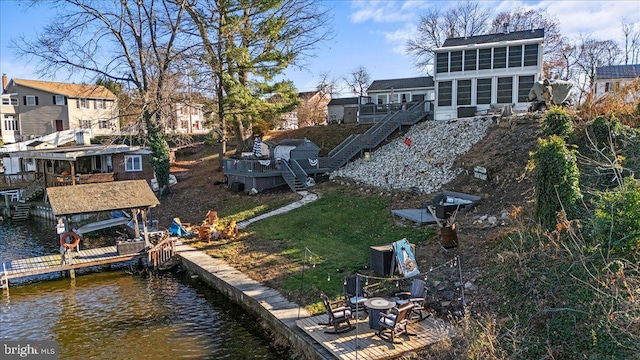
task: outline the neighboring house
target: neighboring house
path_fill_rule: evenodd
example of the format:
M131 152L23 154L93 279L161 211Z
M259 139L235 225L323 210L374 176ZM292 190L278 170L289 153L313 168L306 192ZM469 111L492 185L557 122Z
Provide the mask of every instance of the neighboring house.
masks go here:
M174 121L166 127L166 132L195 134L196 133L205 133L209 131L204 126L204 121L203 104L180 102L176 102L173 106L173 113Z
M411 106L420 102L425 101L425 111L430 112L434 109L430 106L435 97L433 77L429 76L424 77L404 78L399 79L377 80L373 81L367 90L367 96L361 99L360 111L358 123L367 123L376 122L390 111L407 109Z
M38 190L42 190L47 187L62 186L91 183L130 180L146 180L149 184L154 177L154 169L151 163L151 151L137 146L117 145L90 145L57 147L40 141L35 141L27 145L27 150L4 153L2 160L6 172L0 176L0 188L4 189L13 188L25 189L23 193L29 188L27 183L37 179L41 185ZM32 190L30 194L22 194L29 200L39 193Z
M473 114L477 111L488 110L492 104L499 105L511 105L517 111L525 110L529 107L528 95L535 81L542 77L544 29L510 32L505 28L502 33L446 39L442 47L435 50L434 78L436 95L435 120L445 120L458 117L462 114Z
M619 65L596 67L594 83L594 98L597 99L601 98L611 91L620 87L631 83L640 79L640 64L635 64L631 65Z
M301 92L297 94L301 102L293 111L283 114L279 119L279 130L285 130L296 129L302 127L322 124L326 123L327 115L327 106L331 99L331 95L320 91L315 91L311 92Z
M335 123L339 124L344 123L356 123L358 118L359 97L348 97L346 98L334 98L328 103L327 108L327 123Z
M117 99L113 93L103 86L18 79L13 79L4 87L7 75L3 75L4 94L2 98L2 134L4 142L14 142L59 131L74 129L89 129L93 135L110 135L118 133L120 129L118 114Z

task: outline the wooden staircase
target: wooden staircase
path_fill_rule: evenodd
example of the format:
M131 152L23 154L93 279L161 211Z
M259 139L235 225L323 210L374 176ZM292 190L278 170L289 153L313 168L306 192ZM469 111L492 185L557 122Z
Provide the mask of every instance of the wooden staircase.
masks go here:
M28 219L29 218L31 205L26 203L18 203L13 214L12 219L14 221L23 221Z
M43 194L45 190L44 180L42 176L38 174L39 176L28 184L22 191L21 200L25 201L29 201Z

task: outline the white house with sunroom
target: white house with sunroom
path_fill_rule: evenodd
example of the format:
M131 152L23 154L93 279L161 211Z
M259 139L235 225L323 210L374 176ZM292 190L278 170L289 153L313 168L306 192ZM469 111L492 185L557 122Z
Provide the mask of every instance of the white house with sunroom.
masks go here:
M544 29L510 32L506 26L501 33L447 39L441 47L435 50L434 60L435 106L434 120L446 120L454 118L470 116L494 106L512 106L514 111L524 111L529 107L528 95L535 81L542 79L542 72L544 37Z

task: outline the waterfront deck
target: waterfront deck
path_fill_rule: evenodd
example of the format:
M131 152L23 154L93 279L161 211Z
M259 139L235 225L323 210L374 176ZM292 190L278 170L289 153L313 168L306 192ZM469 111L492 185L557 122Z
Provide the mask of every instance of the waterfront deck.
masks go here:
M409 325L409 331L417 336L409 336L401 335L397 339L402 341L402 344L391 343L376 336L375 330L370 330L367 318L351 321L357 324L357 328L345 333L337 334L325 333L326 325L318 325L327 322L327 315L306 318L296 321L297 326L314 339L338 359L345 360L366 359L377 360L396 358L407 352L412 352L425 347L454 335L456 331L451 325L441 320L430 317L422 321Z
M24 259L13 260L2 264L3 268L0 271L0 277L8 280L23 277L76 269L127 261L137 259L148 255L145 253L139 253L118 255L116 246L109 246L78 251L73 251L73 259L71 264L62 264L61 254L55 254Z

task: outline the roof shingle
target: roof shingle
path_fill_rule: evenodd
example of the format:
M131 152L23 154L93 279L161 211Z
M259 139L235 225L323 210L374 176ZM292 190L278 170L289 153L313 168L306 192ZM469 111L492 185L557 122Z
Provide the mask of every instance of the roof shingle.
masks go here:
M617 65L596 67L596 79L616 79L635 78L640 77L640 64L634 64L630 65Z
M15 84L39 90L41 90L74 98L86 98L109 99L116 99L115 95L105 87L101 85L73 84L69 83L52 82L35 80L13 79Z
M422 88L433 87L434 85L432 76L428 76L424 77L406 78L399 79L375 80L369 87L367 91L369 92L374 91L380 91L389 90L393 88L394 90Z
M446 39L441 48L457 46L492 43L504 41L513 41L535 39L539 38L544 39L544 29L536 29L534 30L517 31L506 33L499 33L453 38Z

